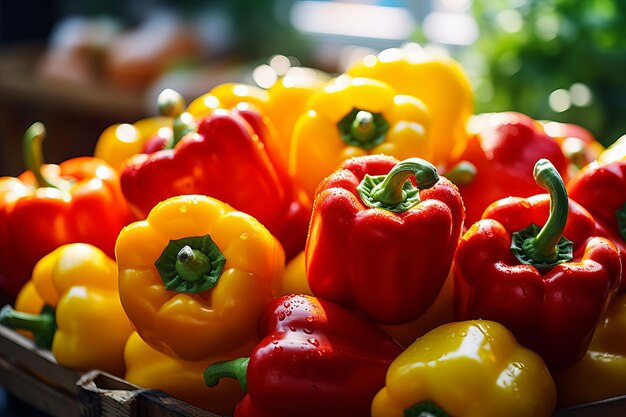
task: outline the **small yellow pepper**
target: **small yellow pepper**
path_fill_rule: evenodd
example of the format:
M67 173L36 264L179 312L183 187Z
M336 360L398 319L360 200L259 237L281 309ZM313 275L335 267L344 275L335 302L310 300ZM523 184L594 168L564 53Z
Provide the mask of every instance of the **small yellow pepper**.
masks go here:
M430 114L429 141L432 147L432 157L426 159L436 165L444 165L462 151L467 139L465 128L468 119L473 112L473 96L470 84L461 65L453 59L427 51L414 44L408 44L402 48L392 48L382 51L378 56L370 55L355 63L345 73L355 77L367 77L377 79L388 83L400 93L414 96L426 105Z
M431 158L431 144L427 134L429 119L428 110L421 101L411 96L398 94L390 85L378 80L363 78L354 78L343 75L326 84L325 88L312 95L307 104L307 111L299 117L294 128L291 144L289 164L290 171L303 186L308 195L312 197L320 181L331 173L346 159L357 156L382 153L402 160L412 157Z
M44 301L38 293L32 280L29 280L21 289L16 298L14 307L16 311L24 313L34 314L38 314L41 312L45 305ZM27 330L16 330L21 334L33 340L33 333Z
M143 388L160 390L200 408L222 415L232 415L236 404L243 398L244 394L236 380L230 379L222 379L216 387L210 389L204 382L203 373L208 364L219 361L230 360L242 356L248 356L254 347L254 343L233 351L227 355L219 355L209 360L197 361L185 361L168 356L150 347L135 331L129 338L124 352L126 367L126 380Z
M623 135L612 144L603 151L598 158L599 162L608 164L615 161L622 160L626 159L626 135Z
M510 417L523 416L534 417L551 416L555 408L556 390L548 369L537 354L519 345L511 333L503 326L495 322L479 320L445 324L433 330L417 340L393 361L387 373L386 385L375 397L372 404L372 417L390 417L419 416L421 411L428 411L437 416L490 417Z
M273 286L278 284L284 268L284 251L276 239L254 218L210 197L195 195L184 195L165 200L152 209L146 220L133 223L121 231L116 244L116 256L118 261L120 297L125 310L140 336L152 347L162 352L184 360L198 361L226 353L258 339L256 328L258 318L264 306L272 297Z
M17 305L18 312L6 306L0 314L0 321L10 327L29 330L34 334L36 342L40 347L51 348L53 355L60 365L79 370L100 369L122 377L124 373L123 351L125 344L132 331L131 325L122 308L118 294L116 264L99 249L90 245L77 243L62 246L44 257L35 266L31 280L22 294L26 298ZM31 312L33 308L41 303L46 303L41 314ZM36 290L37 297L32 293L32 289Z
M558 405L562 407L601 400L626 394L626 294L621 293L611 303L595 332L589 349L584 358L571 367L555 371L553 375L557 388Z
M97 140L94 152L94 156L104 160L116 169L120 169L126 160L136 154L141 153L146 141L155 135L166 137L171 135L172 117L166 117L158 116L139 120L133 124L126 123L120 124L115 124L106 128Z

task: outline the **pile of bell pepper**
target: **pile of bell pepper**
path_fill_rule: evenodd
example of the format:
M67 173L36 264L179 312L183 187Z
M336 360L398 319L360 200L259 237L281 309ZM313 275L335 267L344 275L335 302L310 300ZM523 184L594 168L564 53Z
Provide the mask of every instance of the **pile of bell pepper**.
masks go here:
M622 138L606 151L588 130L574 124L540 120L515 112L473 114L471 88L461 66L455 60L409 45L363 58L335 77L286 76L268 89L238 83L220 85L187 105L179 93L165 89L158 98L159 116L109 127L98 139L94 154L52 165L43 163L41 144L46 130L37 122L24 135L25 172L17 178L0 177L0 290L8 303L0 312L0 323L20 331L41 348L50 349L60 365L79 370L99 368L147 388L158 389L219 415L266 417L300 416L551 416L557 408L626 394L626 285L622 280L626 254L626 144Z

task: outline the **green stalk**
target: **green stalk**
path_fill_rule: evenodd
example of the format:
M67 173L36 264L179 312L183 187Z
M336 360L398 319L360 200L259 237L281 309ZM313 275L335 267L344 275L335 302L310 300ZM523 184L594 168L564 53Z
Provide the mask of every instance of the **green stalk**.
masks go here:
M16 311L10 305L6 305L0 311L0 323L15 330L26 330L32 332L36 345L41 348L48 349L52 348L53 339L57 329L55 317L55 312L53 308L49 306L45 306L42 310L40 314L33 314Z
M226 377L237 379L243 391L247 393L247 380L246 376L250 358L248 357L242 357L229 361L217 362L207 367L204 373L204 380L206 385L210 387L216 386L221 378Z
M22 153L23 155L25 168L33 173L38 187L46 187L59 188L43 176L41 169L44 164L42 145L46 133L44 125L40 122L36 122L27 129L24 135L22 143Z

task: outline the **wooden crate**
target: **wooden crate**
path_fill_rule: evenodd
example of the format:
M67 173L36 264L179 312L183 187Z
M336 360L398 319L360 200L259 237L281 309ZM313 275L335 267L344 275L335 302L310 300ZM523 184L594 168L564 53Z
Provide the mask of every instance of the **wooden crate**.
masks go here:
M213 413L200 409L175 398L161 391L140 388L122 379L98 370L91 371L81 374L58 365L49 351L37 348L33 342L12 330L0 325L0 382L8 391L28 404L55 417L137 417L144 416L167 417L221 417ZM626 417L626 395L616 398L559 410L555 413L554 417ZM589 381L595 383L601 381Z

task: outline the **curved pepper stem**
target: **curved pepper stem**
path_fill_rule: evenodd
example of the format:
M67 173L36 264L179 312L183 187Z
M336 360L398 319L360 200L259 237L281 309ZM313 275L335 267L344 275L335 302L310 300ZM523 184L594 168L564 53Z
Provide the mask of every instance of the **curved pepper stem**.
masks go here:
M366 175L357 188L359 194L365 205L375 208L381 208L390 211L400 213L408 210L420 201L419 191L434 186L439 180L436 168L429 162L419 158L409 158L397 164L387 175L375 176ZM413 186L409 179L415 177L417 186Z
M45 306L39 315L21 312L14 310L10 305L6 305L0 311L0 323L15 330L26 330L32 332L34 337L35 343L39 348L49 349L52 347L53 339L57 329L54 309L50 306Z
M206 385L210 387L216 386L221 378L226 377L237 379L243 391L247 393L247 380L246 376L250 358L248 357L242 357L229 361L217 362L207 367L204 372L204 380Z
M573 260L573 243L562 236L568 218L569 202L567 192L562 178L551 162L546 159L541 159L535 165L533 174L537 184L546 189L550 195L550 213L547 221L542 228L534 224L518 232L513 233L512 238L511 249L520 262L532 265L538 268L549 268L561 263Z
M159 95L157 99L157 105L159 113L164 116L173 118L173 139L164 147L167 149L171 149L188 133L197 131L197 125L193 117L190 113L184 111L186 104L184 99L181 94L174 90L170 89L164 89Z
M45 126L40 122L36 122L27 129L24 135L22 143L22 151L24 160L25 168L33 173L38 187L46 187L59 188L42 175L41 168L44 163L43 156L42 143L45 138Z
M346 144L365 149L370 149L383 142L390 126L382 114L366 111L355 108L337 123L341 138Z
M417 404L409 408L404 410L404 417L449 417L449 415L438 406L434 403L430 401L425 401Z
M198 293L214 287L217 283L223 270L226 260L222 252L209 235L170 240L155 265L167 290L188 293Z

